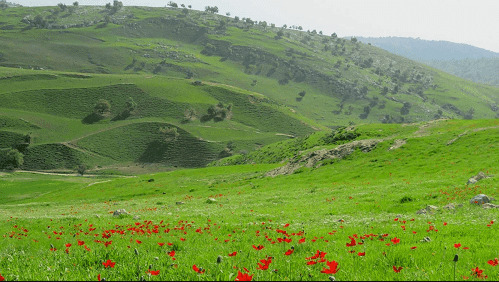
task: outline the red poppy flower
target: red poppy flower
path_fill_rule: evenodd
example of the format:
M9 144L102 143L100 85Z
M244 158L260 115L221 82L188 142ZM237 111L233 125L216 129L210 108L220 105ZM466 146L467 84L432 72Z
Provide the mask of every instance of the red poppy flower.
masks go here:
M418 247L414 246L410 248L412 249L410 250L416 249Z
M86 245L84 246L86 250L90 252L91 251L90 247L89 249Z
M487 275L483 275L483 270L480 270L477 266L476 269L473 269L472 267L472 276L476 276L478 278L487 279L488 277Z
M398 273L404 268L402 267L398 267L398 268L395 266L393 266L393 268L394 272Z
M458 248L462 246L460 245L462 244L458 243L453 245L455 246L453 247Z
M181 238L180 239L181 241L185 241L187 239Z
M141 241L137 240L135 241L139 244L143 243Z
M463 250L468 250L470 248L468 247L463 247Z
M330 274L335 274L340 269L336 266L338 266L338 263L336 261L332 261L332 262L327 261L326 263L329 268L329 269L325 268L324 267L321 273Z
M395 244L399 243L400 241L400 239L396 237L392 238L394 239L391 239L392 243Z
M97 277L98 281L101 281L101 275L99 273Z
M259 245L258 247L254 245L252 247L256 250L260 250L264 248L264 246L263 245Z
M443 225L446 226L447 224L447 222L444 222Z
M228 254L228 256L232 257L237 255L237 254L236 250L235 252L231 253Z
M175 250L170 251L172 252L168 252L168 255L172 257L174 257L176 253L175 254Z
M166 243L158 243L159 246L162 246Z
M110 268L114 268L115 264L115 262L110 261L112 260L106 260L108 261L101 263L103 264L105 268L112 267Z
M252 281L252 279L253 275L249 275L246 273L244 273L244 274L239 271L238 270L238 274L235 280L236 281Z
M365 256L365 252L358 252L358 256Z
M284 228L288 227L290 224L288 223L284 225Z
M201 268L201 269L199 268L194 264L192 269L196 272L200 274L202 274L206 271L205 270Z
M81 246L85 244L84 241L82 241L78 240L78 245Z
M154 276L159 275L160 271L161 270L155 270L157 271L151 270L147 270L146 273L150 273L149 274Z
M72 246L72 244L68 243L64 245L68 248Z
M287 256L291 255L294 251L294 249L290 249L286 251L285 254Z
M490 261L486 262L492 266L496 266L499 265L499 261L498 258L493 259L495 260L488 260Z
M50 251L56 251L58 249L54 248L51 248Z
M258 265L257 269L262 270L267 270L269 266L272 261L272 258L267 258L269 259L263 259L259 261L263 264L257 263Z

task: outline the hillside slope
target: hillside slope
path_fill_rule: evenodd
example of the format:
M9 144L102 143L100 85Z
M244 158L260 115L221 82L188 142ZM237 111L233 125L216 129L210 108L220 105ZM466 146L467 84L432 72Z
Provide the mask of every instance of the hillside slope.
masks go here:
M497 88L475 84L383 50L360 42L294 30L278 28L248 19L241 20L200 11L171 8L124 7L115 11L95 6L80 6L63 12L59 7L19 7L2 10L0 53L0 114L18 127L1 128L4 148L12 147L13 142L28 134L33 145L64 151L69 155L87 157L71 157L63 166L68 168L82 162L94 165L99 163L163 161L169 159L162 155L145 154L147 143L141 138L127 136L126 130L147 135L153 143L159 136L160 128L171 128L200 140L211 141L208 155L221 157L239 152L247 153L273 142L306 135L318 130L362 123L402 123L426 121L441 118L478 119L497 117L499 97ZM94 108L99 99L107 100L112 107L102 117L97 117ZM158 123L153 132L134 124L149 125ZM128 109L130 100L137 104L132 112ZM34 125L35 129L27 129L22 121ZM118 142L121 137L125 145Z

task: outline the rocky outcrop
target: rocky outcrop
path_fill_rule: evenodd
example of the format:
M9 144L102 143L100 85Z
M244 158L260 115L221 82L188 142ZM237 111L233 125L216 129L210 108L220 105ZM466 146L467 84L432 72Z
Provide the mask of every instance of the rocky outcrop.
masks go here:
M277 168L265 174L265 176L273 176L291 174L301 167L314 167L321 161L329 159L341 159L353 153L355 149L358 149L365 153L369 152L375 148L378 143L382 141L381 139L371 139L367 140L359 140L351 142L346 144L340 145L335 148L330 150L324 149L315 151L307 154L298 159L291 159L285 166Z
M469 179L468 180L466 185L474 184L483 179L491 177L492 176L487 175L482 172L479 172L478 174L474 176Z

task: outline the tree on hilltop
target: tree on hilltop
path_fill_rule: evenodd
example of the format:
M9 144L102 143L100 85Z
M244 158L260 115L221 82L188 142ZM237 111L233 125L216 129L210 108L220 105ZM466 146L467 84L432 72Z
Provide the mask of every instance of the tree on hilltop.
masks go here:
M80 6L79 5L79 3L80 2L77 1L73 2L73 6L76 7Z
M167 5L174 8L178 8L178 4L172 1L169 1Z
M205 7L205 12L209 12L214 14L219 12L219 10L217 6L212 7L208 6Z

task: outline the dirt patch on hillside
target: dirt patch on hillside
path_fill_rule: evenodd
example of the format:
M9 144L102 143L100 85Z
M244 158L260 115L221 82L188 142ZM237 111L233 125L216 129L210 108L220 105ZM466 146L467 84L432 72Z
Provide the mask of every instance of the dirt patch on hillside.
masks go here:
M389 151L397 149L406 144L406 140L404 139L397 139L396 141L395 139L393 145L387 150Z
M302 167L314 167L321 161L329 159L341 159L353 153L355 149L359 149L365 153L369 152L375 148L378 143L382 141L381 139L369 139L367 140L360 140L337 146L336 148L330 150L324 149L311 152L304 156L298 159L296 158L291 159L285 166L277 168L266 173L265 176L270 176L274 177L278 175L284 175L291 174L297 170Z

